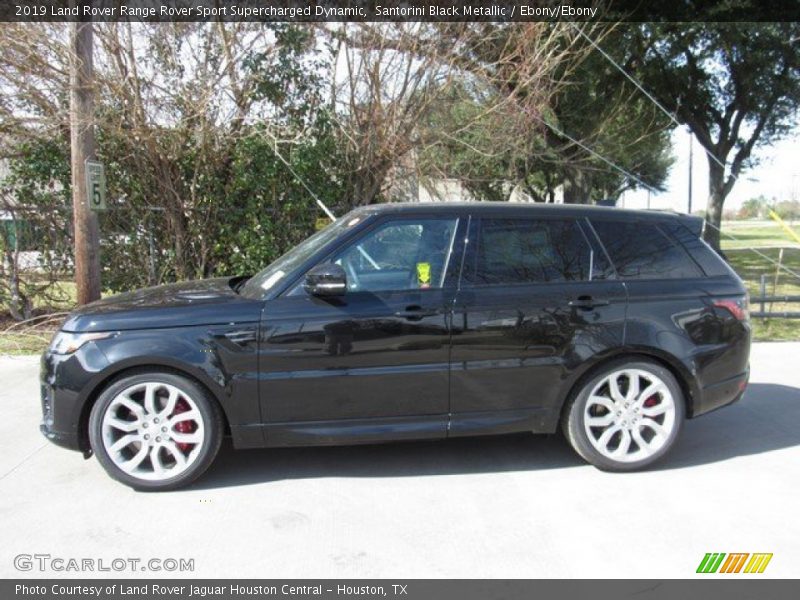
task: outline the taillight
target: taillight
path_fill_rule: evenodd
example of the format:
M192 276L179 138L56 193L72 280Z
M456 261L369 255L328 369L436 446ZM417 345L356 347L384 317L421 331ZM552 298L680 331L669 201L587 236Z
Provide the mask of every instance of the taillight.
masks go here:
M712 304L716 307L724 309L731 313L738 321L745 321L749 320L749 293L744 296L732 298L715 299Z

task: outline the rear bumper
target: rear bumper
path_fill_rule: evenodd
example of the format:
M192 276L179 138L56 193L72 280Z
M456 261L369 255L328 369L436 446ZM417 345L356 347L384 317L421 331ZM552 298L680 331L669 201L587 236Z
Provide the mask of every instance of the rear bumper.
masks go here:
M728 379L716 383L703 388L693 404L692 417L699 416L720 408L731 404L739 400L744 394L749 378L749 367L745 372Z

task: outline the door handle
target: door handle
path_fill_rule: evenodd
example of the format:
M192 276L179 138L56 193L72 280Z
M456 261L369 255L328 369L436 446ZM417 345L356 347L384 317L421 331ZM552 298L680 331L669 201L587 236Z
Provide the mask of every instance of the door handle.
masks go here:
M396 317L412 321L418 321L424 318L436 315L438 311L434 309L425 309L417 305L411 305L402 310L394 313Z
M580 296L576 299L568 302L568 306L585 310L590 310L599 306L606 306L610 304L609 300L600 298L594 298L590 296Z

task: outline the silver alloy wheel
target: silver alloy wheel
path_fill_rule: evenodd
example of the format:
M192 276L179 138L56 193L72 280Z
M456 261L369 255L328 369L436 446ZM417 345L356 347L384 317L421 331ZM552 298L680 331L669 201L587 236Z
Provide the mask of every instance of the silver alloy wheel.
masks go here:
M204 421L196 403L190 396L176 386L159 382L145 382L128 387L115 396L106 409L102 421L102 441L107 454L116 466L129 475L143 480L160 481L174 477L184 472L194 463L202 449L205 439Z
M605 457L622 462L633 462L646 459L660 450L673 434L676 424L676 408L673 396L665 382L651 372L639 369L620 369L604 377L592 390L585 405L583 418L585 431L592 446Z

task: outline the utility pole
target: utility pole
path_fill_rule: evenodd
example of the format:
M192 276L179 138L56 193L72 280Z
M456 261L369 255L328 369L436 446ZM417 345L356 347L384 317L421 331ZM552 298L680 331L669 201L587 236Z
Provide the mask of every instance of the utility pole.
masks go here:
M75 279L77 287L77 304L82 305L100 298L99 231L97 214L90 209L87 192L86 173L86 161L95 159L94 118L93 41L93 25L91 21L71 23L70 104L71 159L71 178L73 202Z
M689 134L689 154L688 177L688 214L692 213L693 177L693 135L690 129Z

